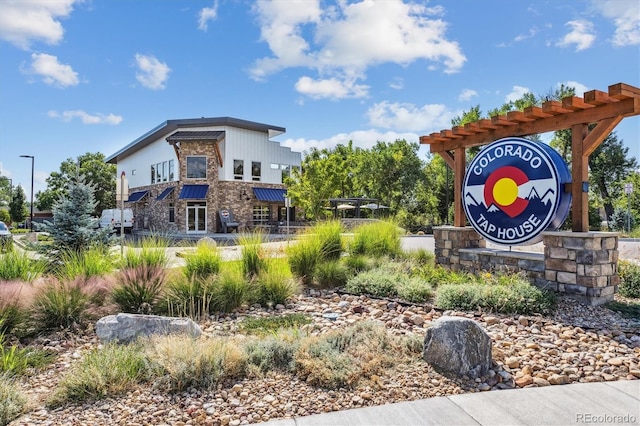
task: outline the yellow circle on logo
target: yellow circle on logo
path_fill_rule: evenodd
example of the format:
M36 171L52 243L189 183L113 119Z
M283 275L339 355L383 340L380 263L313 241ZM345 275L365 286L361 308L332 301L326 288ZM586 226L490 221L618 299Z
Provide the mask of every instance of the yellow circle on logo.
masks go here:
M492 191L495 201L499 204L503 206L507 206L512 204L516 200L518 196L518 187L514 180L510 178L505 177L498 180L495 184Z

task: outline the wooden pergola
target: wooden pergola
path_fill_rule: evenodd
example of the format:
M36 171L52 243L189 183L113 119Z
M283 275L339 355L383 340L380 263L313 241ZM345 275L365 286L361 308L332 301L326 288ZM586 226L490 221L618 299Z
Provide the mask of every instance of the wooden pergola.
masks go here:
M483 145L505 137L516 137L542 133L570 128L572 132L572 182L571 187L572 197L571 218L574 232L588 232L588 157L625 117L640 115L640 89L624 83L610 85L607 92L592 90L584 93L583 98L575 96L566 97L559 101L546 101L541 107L533 106L521 111L515 111L470 123L420 137L420 143L430 145L430 152L441 155L447 164L454 172L454 200L455 204L454 227L465 227L465 218L462 203L462 190L466 164L465 150L471 147ZM590 132L588 126L593 123L597 124Z

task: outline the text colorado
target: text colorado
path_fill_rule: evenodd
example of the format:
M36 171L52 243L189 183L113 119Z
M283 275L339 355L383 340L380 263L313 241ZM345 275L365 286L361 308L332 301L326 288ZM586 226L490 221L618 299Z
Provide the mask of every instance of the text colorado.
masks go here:
M474 174L481 175L484 168L488 166L492 162L497 159L505 156L514 157L518 157L529 163L532 168L537 169L542 163L542 159L529 148L523 148L522 146L506 145L504 146L499 146L484 155L478 159L478 163L473 170Z

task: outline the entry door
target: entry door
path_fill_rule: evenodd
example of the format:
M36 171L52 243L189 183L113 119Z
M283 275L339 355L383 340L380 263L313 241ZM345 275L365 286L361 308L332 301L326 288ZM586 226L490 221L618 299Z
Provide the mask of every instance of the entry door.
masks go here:
M187 205L187 212L186 210L187 217L186 219L187 233L206 233L206 202L189 202Z

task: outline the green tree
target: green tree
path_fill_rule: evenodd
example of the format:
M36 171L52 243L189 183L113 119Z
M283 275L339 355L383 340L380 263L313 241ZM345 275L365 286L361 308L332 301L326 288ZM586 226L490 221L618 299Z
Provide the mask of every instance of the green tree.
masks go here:
M62 196L55 202L52 209L54 222L46 221L37 228L49 233L53 240L55 249L61 251L75 251L80 252L95 246L108 246L113 240L109 228L102 228L96 229L96 219L91 218L97 204L94 195L94 188L84 181L84 177L71 172L69 183Z
M67 195L67 188L74 174L80 174L84 176L87 183L95 188L95 197L96 203L95 208L92 214L98 216L103 209L115 208L116 165L106 163L104 154L100 153L87 153L82 155L78 156L76 160L69 158L62 163L59 172L52 172L46 180L47 184L47 189L43 191L39 191L36 195L37 200L36 205L40 210L50 210L58 199L62 196Z
M8 206L11 199L12 187L10 179L4 176L0 176L0 206Z
M26 197L25 193L21 185L14 188L13 197L9 204L9 212L11 219L12 223L22 223L27 216Z

